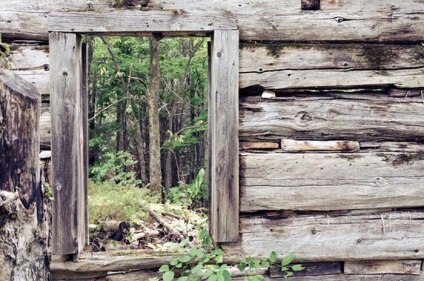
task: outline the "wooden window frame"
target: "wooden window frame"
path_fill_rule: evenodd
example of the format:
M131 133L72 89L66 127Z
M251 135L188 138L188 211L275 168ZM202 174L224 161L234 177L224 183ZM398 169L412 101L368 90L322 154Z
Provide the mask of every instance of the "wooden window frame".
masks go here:
M98 34L110 36L122 35L135 36L148 36L154 33L161 33L166 36L212 36L209 54L208 146L209 159L208 170L210 208L209 218L210 232L215 243L239 241L239 143L238 139L239 33L234 19L225 13L207 17L170 11L137 11L132 10L112 12L105 14L90 12L74 12L53 14L49 16L50 74L50 81L52 128L52 188L54 193L52 236L53 255L67 255L80 253L88 240L87 186L88 174L88 104L86 48L81 39L81 34Z

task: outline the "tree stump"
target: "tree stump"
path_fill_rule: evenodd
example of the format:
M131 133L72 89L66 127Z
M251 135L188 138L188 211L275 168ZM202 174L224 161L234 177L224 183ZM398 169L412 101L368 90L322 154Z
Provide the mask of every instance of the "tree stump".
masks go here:
M21 78L8 71L0 69L0 269L0 280L50 280L48 246L50 217L46 205L43 187L40 180L39 147L40 95L36 88Z

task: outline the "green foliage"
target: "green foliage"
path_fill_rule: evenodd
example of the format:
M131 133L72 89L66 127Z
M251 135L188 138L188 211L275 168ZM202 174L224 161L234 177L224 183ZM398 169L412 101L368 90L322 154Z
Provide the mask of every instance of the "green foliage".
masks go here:
M144 188L143 189L133 186L125 186L108 181L104 182L95 182L89 181L88 192L89 202L88 207L90 224L96 224L103 221L112 220L125 221L144 220L149 217L148 213L142 208L156 202L156 198L151 195L149 190Z
M92 181L107 181L107 180L124 185L136 185L140 184L140 181L135 179L135 172L130 168L138 162L134 160L129 152L122 151L118 151L117 155L111 152L105 153L102 157L102 161L98 162L95 166L90 167L90 173Z
M149 281L173 281L177 272L181 275L176 281L194 281L198 280L219 281L231 281L231 276L228 270L228 265L223 263L224 253L221 249L212 248L212 241L208 233L207 219L197 226L202 229L199 233L198 240L202 240L202 246L193 246L187 247L188 239L185 240L178 244L174 243L168 243L168 247L172 250L175 250L180 254L171 260L169 265L163 265L158 272L163 274L161 278L150 278ZM268 258L257 259L250 257L244 259L236 266L240 272L245 272L245 280L258 281L263 280L263 275L257 274L258 270L263 269L269 270L272 267L277 264L278 254L273 250ZM280 265L281 271L285 272L285 278L293 276L295 271L300 271L304 269L300 264L290 265L294 261L294 256L290 254L283 258Z
M198 280L221 281L230 281L231 277L226 264L222 264L224 252L220 249L214 249L207 251L202 247L196 246L186 247L188 240L187 239L178 244L172 245L174 249L178 250L179 255L171 260L169 265L163 265L158 271L163 274L161 279L155 278L150 278L149 281L157 281L161 280L166 281L170 281L174 280L175 272L180 272L180 276L176 281Z
M205 171L202 167L198 173L195 179L189 184L187 184L182 181L179 182L179 186L172 188L169 195L168 194L168 199L171 204L184 205L189 207L195 205L201 205L201 202L207 197L208 189L208 185L204 182L205 176Z

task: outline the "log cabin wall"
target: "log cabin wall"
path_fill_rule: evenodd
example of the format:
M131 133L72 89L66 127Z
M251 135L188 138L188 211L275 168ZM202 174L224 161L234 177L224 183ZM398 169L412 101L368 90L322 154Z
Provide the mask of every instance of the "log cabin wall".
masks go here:
M0 31L5 40L47 40L48 16L53 13L86 14L88 18L113 12L116 17L125 12L142 18L144 12L173 12L176 18L194 14L205 16L219 14L236 19L240 34L240 114L239 118L240 164L240 242L222 245L228 253L236 258L242 256L265 256L275 249L279 254L293 253L298 261L307 263L307 269L291 280L350 280L424 280L424 275L421 270L424 257L424 197L423 193L424 137L424 2L420 0L388 1L296 0L282 1L231 1L215 0L185 1L150 0L144 7L122 7L121 1L103 0L88 1L6 0L0 3ZM45 74L49 68L44 64L27 61L14 72L26 71L27 79L36 83L43 94L49 83L40 83L46 78L34 78L37 70ZM37 48L26 45L16 49L12 56L17 58ZM272 269L267 279L274 280L281 278L280 272ZM305 2L316 2L311 7Z

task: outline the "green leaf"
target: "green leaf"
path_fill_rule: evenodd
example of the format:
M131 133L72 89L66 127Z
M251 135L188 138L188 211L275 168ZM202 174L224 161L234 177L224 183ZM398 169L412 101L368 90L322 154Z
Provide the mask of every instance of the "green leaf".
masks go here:
M163 277L163 281L172 281L174 277L174 272L170 271L168 271L164 273Z
M208 279L208 281L217 281L218 280L216 275L214 274L215 275L211 275Z
M269 260L271 263L275 263L277 259L277 253L274 251L272 251L270 257L269 256Z
M285 256L282 261L281 264L282 268L283 267L291 263L294 259L294 255L290 254L286 256Z
M295 265L294 265L291 267L293 271L300 271L304 269L301 264L297 264Z
M186 281L190 278L186 276L181 276L183 277L180 277L176 280L179 281Z
M202 275L201 280L204 280L210 277L213 273L213 272L212 270L208 270Z
M182 255L184 256L179 256L178 259L180 262L185 263L186 263L191 260L191 257L188 255Z
M164 272L169 271L169 266L167 265L162 265L159 270L159 272Z
M178 264L178 259L175 258L171 260L170 263L171 266L174 266Z
M247 265L245 260L243 260L239 265L238 263L237 269L238 267L239 271L244 271L246 269Z
M231 281L231 276L228 270L224 270L222 273L223 277L224 277L224 281Z

